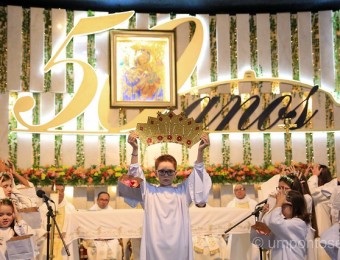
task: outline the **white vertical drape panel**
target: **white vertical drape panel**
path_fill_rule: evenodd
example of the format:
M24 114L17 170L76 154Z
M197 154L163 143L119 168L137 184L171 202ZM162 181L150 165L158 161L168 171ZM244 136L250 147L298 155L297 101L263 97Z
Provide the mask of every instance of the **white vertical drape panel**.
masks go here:
M60 9L52 9L51 13L52 21L52 56L57 51L66 37L66 29L67 23L66 10ZM53 66L51 70L51 77L52 91L61 93L65 92L66 80L66 63L60 63L60 64ZM65 59L66 55L66 49L64 48L59 55L56 60L60 60Z
M12 91L17 91L21 90L21 83L20 76L21 78L22 50L22 38L21 38L23 15L23 11L21 7L13 6L7 6L7 14L8 12L7 19L7 90Z
M107 31L99 34L95 34L95 58L96 60L94 69L96 69L97 76L102 75L97 73L97 67L100 73L103 71L108 71L108 67L109 57L108 53L109 45L109 32ZM101 92L104 82L98 78L98 88L96 94L94 98L86 109L84 115L84 129L91 130L95 131L99 129L98 113L98 108L99 96ZM84 140L84 146L85 166L96 165L100 163L100 145L99 141L98 136L89 136L85 135ZM96 12L95 15L98 16L102 16L108 14L105 12ZM103 50L103 54L99 54ZM107 79L107 76L103 77ZM98 60L98 55L100 60Z
M85 167L89 167L92 165L99 165L100 163L100 146L99 142L98 137L97 135L85 135L84 138L84 151L85 163Z
M18 149L17 154L17 158L18 158L17 162L20 167L31 167L33 163L33 159L32 134L24 133L18 133L17 136L17 147ZM20 114L28 124L32 124L32 110ZM33 96L33 94L32 93L24 92L19 92L18 98L22 97L23 96ZM18 122L18 128L23 128L23 126L21 126Z
M120 139L118 135L108 135L110 136L106 136L105 141L106 139L106 147L105 145L106 153L106 164L111 165L119 165L120 161L119 153L120 155L119 146L119 139ZM131 153L126 153L128 154L132 153L130 152Z
M264 140L263 133L259 132L260 133L251 133L250 135L250 139L251 151L252 159L251 163L257 165L262 165L264 160L264 144L263 146Z
M301 162L305 163L306 161L306 142L305 133L301 132L292 132L292 153L292 157L294 162Z
M63 164L67 165L71 165L75 164L76 160L76 135L63 135L62 152L62 156ZM88 62L87 61L87 38L86 34L81 36L77 36L73 38L73 58ZM79 65L74 64L74 93L78 90L80 82L83 78L83 72ZM63 130L77 130L77 122L76 118L75 118L65 124ZM79 11L74 11L74 24L76 25L81 18L87 17L87 12ZM72 97L72 95L64 94L64 100L63 108L68 104Z
M277 30L278 52L278 64L279 74L280 78L285 78L292 79L292 66L291 43L291 37L290 18L290 14L288 13L279 13L281 14L277 14Z
M210 44L209 25L210 21L209 19L209 15L197 15L196 17L200 19L203 25L204 36L203 39L203 44L199 58L197 64L197 85L203 85L211 82L210 77L211 60L210 51Z
M237 15L236 15L237 37L237 67L238 77L242 79L245 71L250 69L250 36L249 15L247 14L239 14ZM241 88L240 91L241 93Z
M0 159L6 159L9 157L8 140L8 127L4 126L8 126L9 118L9 113L8 109L9 103L9 94L7 93L3 93L5 94L0 94L0 112L1 110L0 117L0 125L3 127L0 127L0 148L1 146L0 153Z
M182 152L178 152L182 149L180 145L173 143L168 143L168 154L170 154L174 156L175 156L176 159L178 164L180 164L182 160ZM154 165L154 161L152 165L153 167ZM159 153L158 155L160 155Z
M149 27L149 14L145 13L136 13L136 29L140 29L147 30Z
M272 133L270 134L271 138L271 143L272 161L274 163L280 163L285 161L285 150L284 137L284 133Z
M311 21L311 12L304 12L302 13L298 13L298 40L299 62L299 69L300 81L313 85L313 73L312 50L312 44Z
M217 66L218 80L223 80L230 79L231 68L230 61L230 20L229 15L223 14L217 14L216 17L216 37L217 59Z
M170 18L170 14L164 14L161 13L157 14L157 24L161 24L171 20Z
M144 155L144 162L145 166L151 167L154 166L155 160L157 157L161 155L161 144L154 144L156 145L147 146L146 148L146 152ZM172 155L176 158L177 161L179 161L179 159L176 153L173 154L169 153ZM131 157L129 153L128 155L129 161L127 161L128 165L130 163ZM179 149L179 146L176 148ZM130 146L129 143L128 146Z
M55 164L54 160L55 152L54 147L55 149L55 135L49 134L40 134L40 165L53 165Z
M313 135L313 143L314 155L314 159L315 163L324 164L324 165L328 165L327 148L327 133L325 132L314 132Z
M55 135L49 134L41 134L40 137L40 164L43 165L48 165L54 164L54 154L55 156L54 145ZM48 92L46 93L41 93L40 96L41 100L40 113L41 117L40 118L40 124L46 123L54 118L55 110L55 97L54 93Z
M43 91L44 85L44 74L43 70L44 66L44 55L43 57L44 51L44 19L43 8L31 8L30 40L30 91Z
M210 163L213 164L221 164L222 160L223 162L222 147L223 147L222 136L221 134L211 133L210 135L209 133L210 143Z
M263 76L264 77L271 77L272 73L271 72L271 56L270 35L270 19L269 14L257 14L256 17L257 40L257 47L258 65L262 68Z
M31 168L33 163L33 157L32 138L32 134L22 133L18 133L17 136L17 165L21 168Z
M332 16L332 11L320 11L319 14L319 25L320 39L319 37L320 43L320 57L321 79L321 88L326 90L331 93L333 93L335 89L335 80L334 55L332 21L333 21Z
M63 165L74 165L76 162L76 135L63 135L62 138L61 156ZM63 129L64 130L74 130L77 128L77 124L76 119L74 119L64 124ZM63 107L64 107L69 103L71 98L73 98L68 94L64 94L63 97Z
M187 47L189 43L190 37L190 28L189 23L185 23L176 27L176 62L180 58L184 51ZM190 77L189 76L185 83L181 86L177 86L177 90L182 89L190 89L191 85ZM189 15L183 14L178 14L180 15L176 15L176 18L186 17ZM176 68L177 70L181 70L181 68L177 67Z
M230 145L230 160L231 164L239 163L243 163L243 153L244 149L243 144L243 134L241 133L232 133L229 135Z
M339 179L340 177L340 132L335 132L335 147L336 161L335 166L336 164L336 175Z
M313 135L313 141L314 159L315 163L324 164L324 165L328 165L327 148L327 133L325 132L314 132Z

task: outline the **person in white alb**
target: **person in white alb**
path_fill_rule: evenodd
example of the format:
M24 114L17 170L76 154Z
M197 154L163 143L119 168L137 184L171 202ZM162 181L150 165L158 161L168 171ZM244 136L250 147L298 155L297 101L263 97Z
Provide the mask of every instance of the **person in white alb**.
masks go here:
M122 248L118 239L103 239L100 238L92 240L84 240L83 243L84 246L87 250L87 255L89 260L101 260L105 259L120 260L122 259ZM110 197L109 193L105 192L100 192L97 197L97 202L88 210L95 211L103 211L101 210L113 211L114 209L109 205Z
M230 251L230 259L256 259L258 254L258 250L256 246L251 244L250 241L249 233L247 234L234 234L229 236L228 241L228 251ZM254 210L257 204L257 201L249 197L247 194L245 186L242 184L236 184L233 189L235 197L227 204L227 208L241 208ZM255 219L253 218L248 220L251 221Z

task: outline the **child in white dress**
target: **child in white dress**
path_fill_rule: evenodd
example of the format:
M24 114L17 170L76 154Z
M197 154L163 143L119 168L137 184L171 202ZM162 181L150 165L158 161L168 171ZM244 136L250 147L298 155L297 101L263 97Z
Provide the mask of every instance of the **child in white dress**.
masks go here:
M14 236L22 236L28 234L33 234L32 230L20 216L17 211L15 206L10 199L4 199L0 200L0 259L7 259L7 255L6 252L7 248L5 243Z
M287 193L280 191L278 192L276 198L276 204L267 220L267 225L273 234L273 238L271 242L271 259L279 259L300 260L305 259L307 251L307 235L309 226L308 225L310 221L310 216L307 211L305 199L303 195L296 191L292 190Z

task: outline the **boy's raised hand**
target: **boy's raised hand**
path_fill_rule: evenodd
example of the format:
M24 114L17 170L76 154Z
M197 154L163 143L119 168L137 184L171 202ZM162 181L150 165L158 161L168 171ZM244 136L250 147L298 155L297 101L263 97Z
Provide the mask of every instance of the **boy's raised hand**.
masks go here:
M128 142L132 147L134 149L138 149L138 144L137 140L138 136L138 133L134 131L131 131L128 137Z
M202 133L201 137L201 141L199 145L199 150L203 150L210 145L209 135L206 133Z

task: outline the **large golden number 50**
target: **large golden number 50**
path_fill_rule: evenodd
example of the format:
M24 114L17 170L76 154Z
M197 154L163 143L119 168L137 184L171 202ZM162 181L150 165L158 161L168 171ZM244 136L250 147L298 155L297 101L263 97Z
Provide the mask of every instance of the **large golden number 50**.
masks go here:
M129 19L134 14L133 10L128 12L116 13L105 16L82 18L71 31L58 49L45 66L43 71L46 73L54 66L61 63L74 63L80 66L83 71L83 78L78 90L70 102L51 121L38 125L32 125L24 121L20 114L33 108L35 104L34 98L28 96L24 96L19 98L14 105L13 110L14 115L19 123L28 129L29 132L45 132L60 126L71 120L81 114L91 102L95 95L98 88L98 80L95 70L87 63L77 59L63 59L57 60L58 56L74 36L92 34L108 30ZM177 68L181 68L177 73L177 85L179 89L191 74L197 62L203 41L203 28L199 19L194 17L190 17L172 20L163 24L155 26L151 29L164 30L173 30L179 25L186 22L194 22L196 25L195 33L191 41L176 64ZM137 122L142 122L149 116L156 115L157 109L146 109L126 125L119 127L112 127L109 123L109 117L110 107L108 95L109 91L109 81L107 77L99 102L99 120L101 124L106 130L107 133L118 133L125 129L134 128Z

